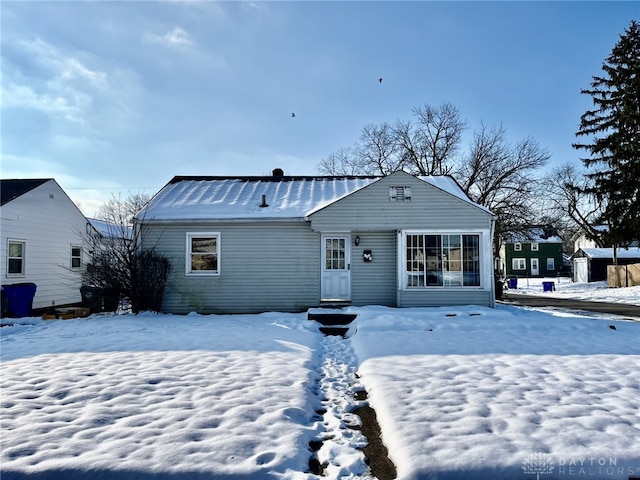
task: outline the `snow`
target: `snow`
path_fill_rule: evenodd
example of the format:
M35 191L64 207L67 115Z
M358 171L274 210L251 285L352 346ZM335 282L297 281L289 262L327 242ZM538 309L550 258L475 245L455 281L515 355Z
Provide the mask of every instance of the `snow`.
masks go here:
M613 248L580 248L585 255L590 258L596 258L613 259ZM640 258L640 247L631 247L627 248L617 248L617 258L628 258L633 259Z
M254 177L235 178L221 177L183 178L178 177L163 188L136 217L148 221L224 219L302 219L323 208L377 181L382 177ZM453 178L446 176L421 176L420 180L487 211L485 208L470 201ZM263 198L268 207L263 206Z
M506 293L513 294L519 294L536 295L569 299L605 302L622 303L640 306L640 286L620 288L609 288L606 280L604 281L584 283L573 282L570 278L564 277L556 277L552 278L519 278L517 284L518 289L508 289ZM542 282L554 282L554 286L555 290L551 292L543 292ZM640 318L640 310L638 315Z
M153 479L273 478L296 479L372 478L360 449L366 440L351 427L359 422L352 409L363 403L353 395L365 387L382 429L383 439L402 479L518 479L539 478L590 478L625 479L640 472L640 322L498 305L495 309L474 306L400 309L373 306L344 309L357 315L346 338L321 336L316 323L299 314L270 312L260 315L93 315L86 319L60 320L20 319L0 330L2 359L0 427L2 480L29 478L65 479L86 478ZM323 478L308 472L312 455L326 465ZM308 446L311 440L324 441L316 453Z

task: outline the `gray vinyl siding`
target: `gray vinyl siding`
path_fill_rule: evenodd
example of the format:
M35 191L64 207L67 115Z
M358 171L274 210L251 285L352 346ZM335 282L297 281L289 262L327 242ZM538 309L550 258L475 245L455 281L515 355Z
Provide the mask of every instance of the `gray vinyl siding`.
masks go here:
M310 230L307 222L298 221L286 222L275 221L270 223L244 222L212 223L155 225L143 234L143 247L148 248L154 245L157 251L166 254L172 261L172 268L165 292L162 309L166 312L182 314L194 311L200 313L258 313L268 311L301 311L319 304L320 290L320 235ZM219 276L190 276L185 274L186 232L220 232Z
M351 277L352 293L352 304L356 306L375 305L396 306L396 300L397 269L396 250L396 232L360 232L354 231L351 238L360 237L360 242L358 246L352 245L352 264ZM371 262L364 262L363 257L364 250L371 250L373 259Z
M492 218L490 214L473 205L445 192L410 175L406 174L386 177L310 215L312 229L323 232L368 230L379 231L391 231L415 229L428 230L490 228ZM407 201L389 201L389 186L412 186L412 199Z
M492 252L491 237L492 215L480 208L407 174L395 174L384 178L310 215L311 228L320 232L352 232L352 238L358 235L362 238L359 246L353 246L352 301L353 305L382 304L401 307L474 304L494 306ZM398 285L397 232L409 230L428 232L453 232L480 234L481 264L482 279L480 287L406 289ZM405 201L390 201L389 196L389 186L412 187L412 199ZM369 237L365 232L385 231L386 242L367 248ZM372 264L363 264L361 258L363 249L372 249L373 259ZM372 233L371 240L378 237Z
M399 299L398 304L403 307L438 306L471 305L491 306L494 304L493 297L493 292L472 287L456 289L447 289L443 287L431 287L427 289L403 290L398 292Z

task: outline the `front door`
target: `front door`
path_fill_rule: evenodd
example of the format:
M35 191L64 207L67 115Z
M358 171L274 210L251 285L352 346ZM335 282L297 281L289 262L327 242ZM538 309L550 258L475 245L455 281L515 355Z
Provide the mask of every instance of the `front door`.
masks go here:
M322 235L322 242L321 288L321 297L323 301L349 301L351 297L350 294L350 234L342 235Z
M531 275L534 276L538 276L539 274L539 259L537 258L531 258Z

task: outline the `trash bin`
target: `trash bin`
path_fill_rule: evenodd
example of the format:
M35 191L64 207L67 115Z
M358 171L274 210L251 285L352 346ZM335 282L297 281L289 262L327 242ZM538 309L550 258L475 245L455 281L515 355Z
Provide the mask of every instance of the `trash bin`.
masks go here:
M543 288L543 292L551 292L555 291L555 283L551 281L544 281L546 282L542 282Z
M19 283L21 284L3 285L2 288L3 303L5 303L7 316L17 318L31 316L33 301L36 290L36 285L33 283Z
M508 285L509 289L517 289L517 278L509 278L508 281Z
M119 303L119 293L117 289L113 288L92 287L88 286L83 286L80 288L83 306L90 308L91 313L108 312L112 312L117 310Z

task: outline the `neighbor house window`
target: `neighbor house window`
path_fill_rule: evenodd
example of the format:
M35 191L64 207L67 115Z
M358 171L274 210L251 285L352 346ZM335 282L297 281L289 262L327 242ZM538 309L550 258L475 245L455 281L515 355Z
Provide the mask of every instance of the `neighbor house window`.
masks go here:
M522 244L520 243L514 243L514 251L522 251Z
M438 286L455 287L480 286L480 260L479 235L441 234L406 234L406 287L429 287Z
M80 246L71 246L71 268L74 269L80 269L82 265L82 247Z
M531 243L531 251L539 251L539 247L538 243Z
M187 243L186 248L187 252L186 259L186 274L219 274L219 259L220 237L220 233L187 233Z
M25 272L25 242L9 240L8 242L7 259L7 273L10 275L23 275Z
M389 199L392 201L410 201L412 197L411 187L403 186L395 186L389 187Z
M526 270L526 259L524 258L513 258L512 261L512 270Z
M547 270L550 271L555 270L555 259L552 257L548 258L547 259Z

